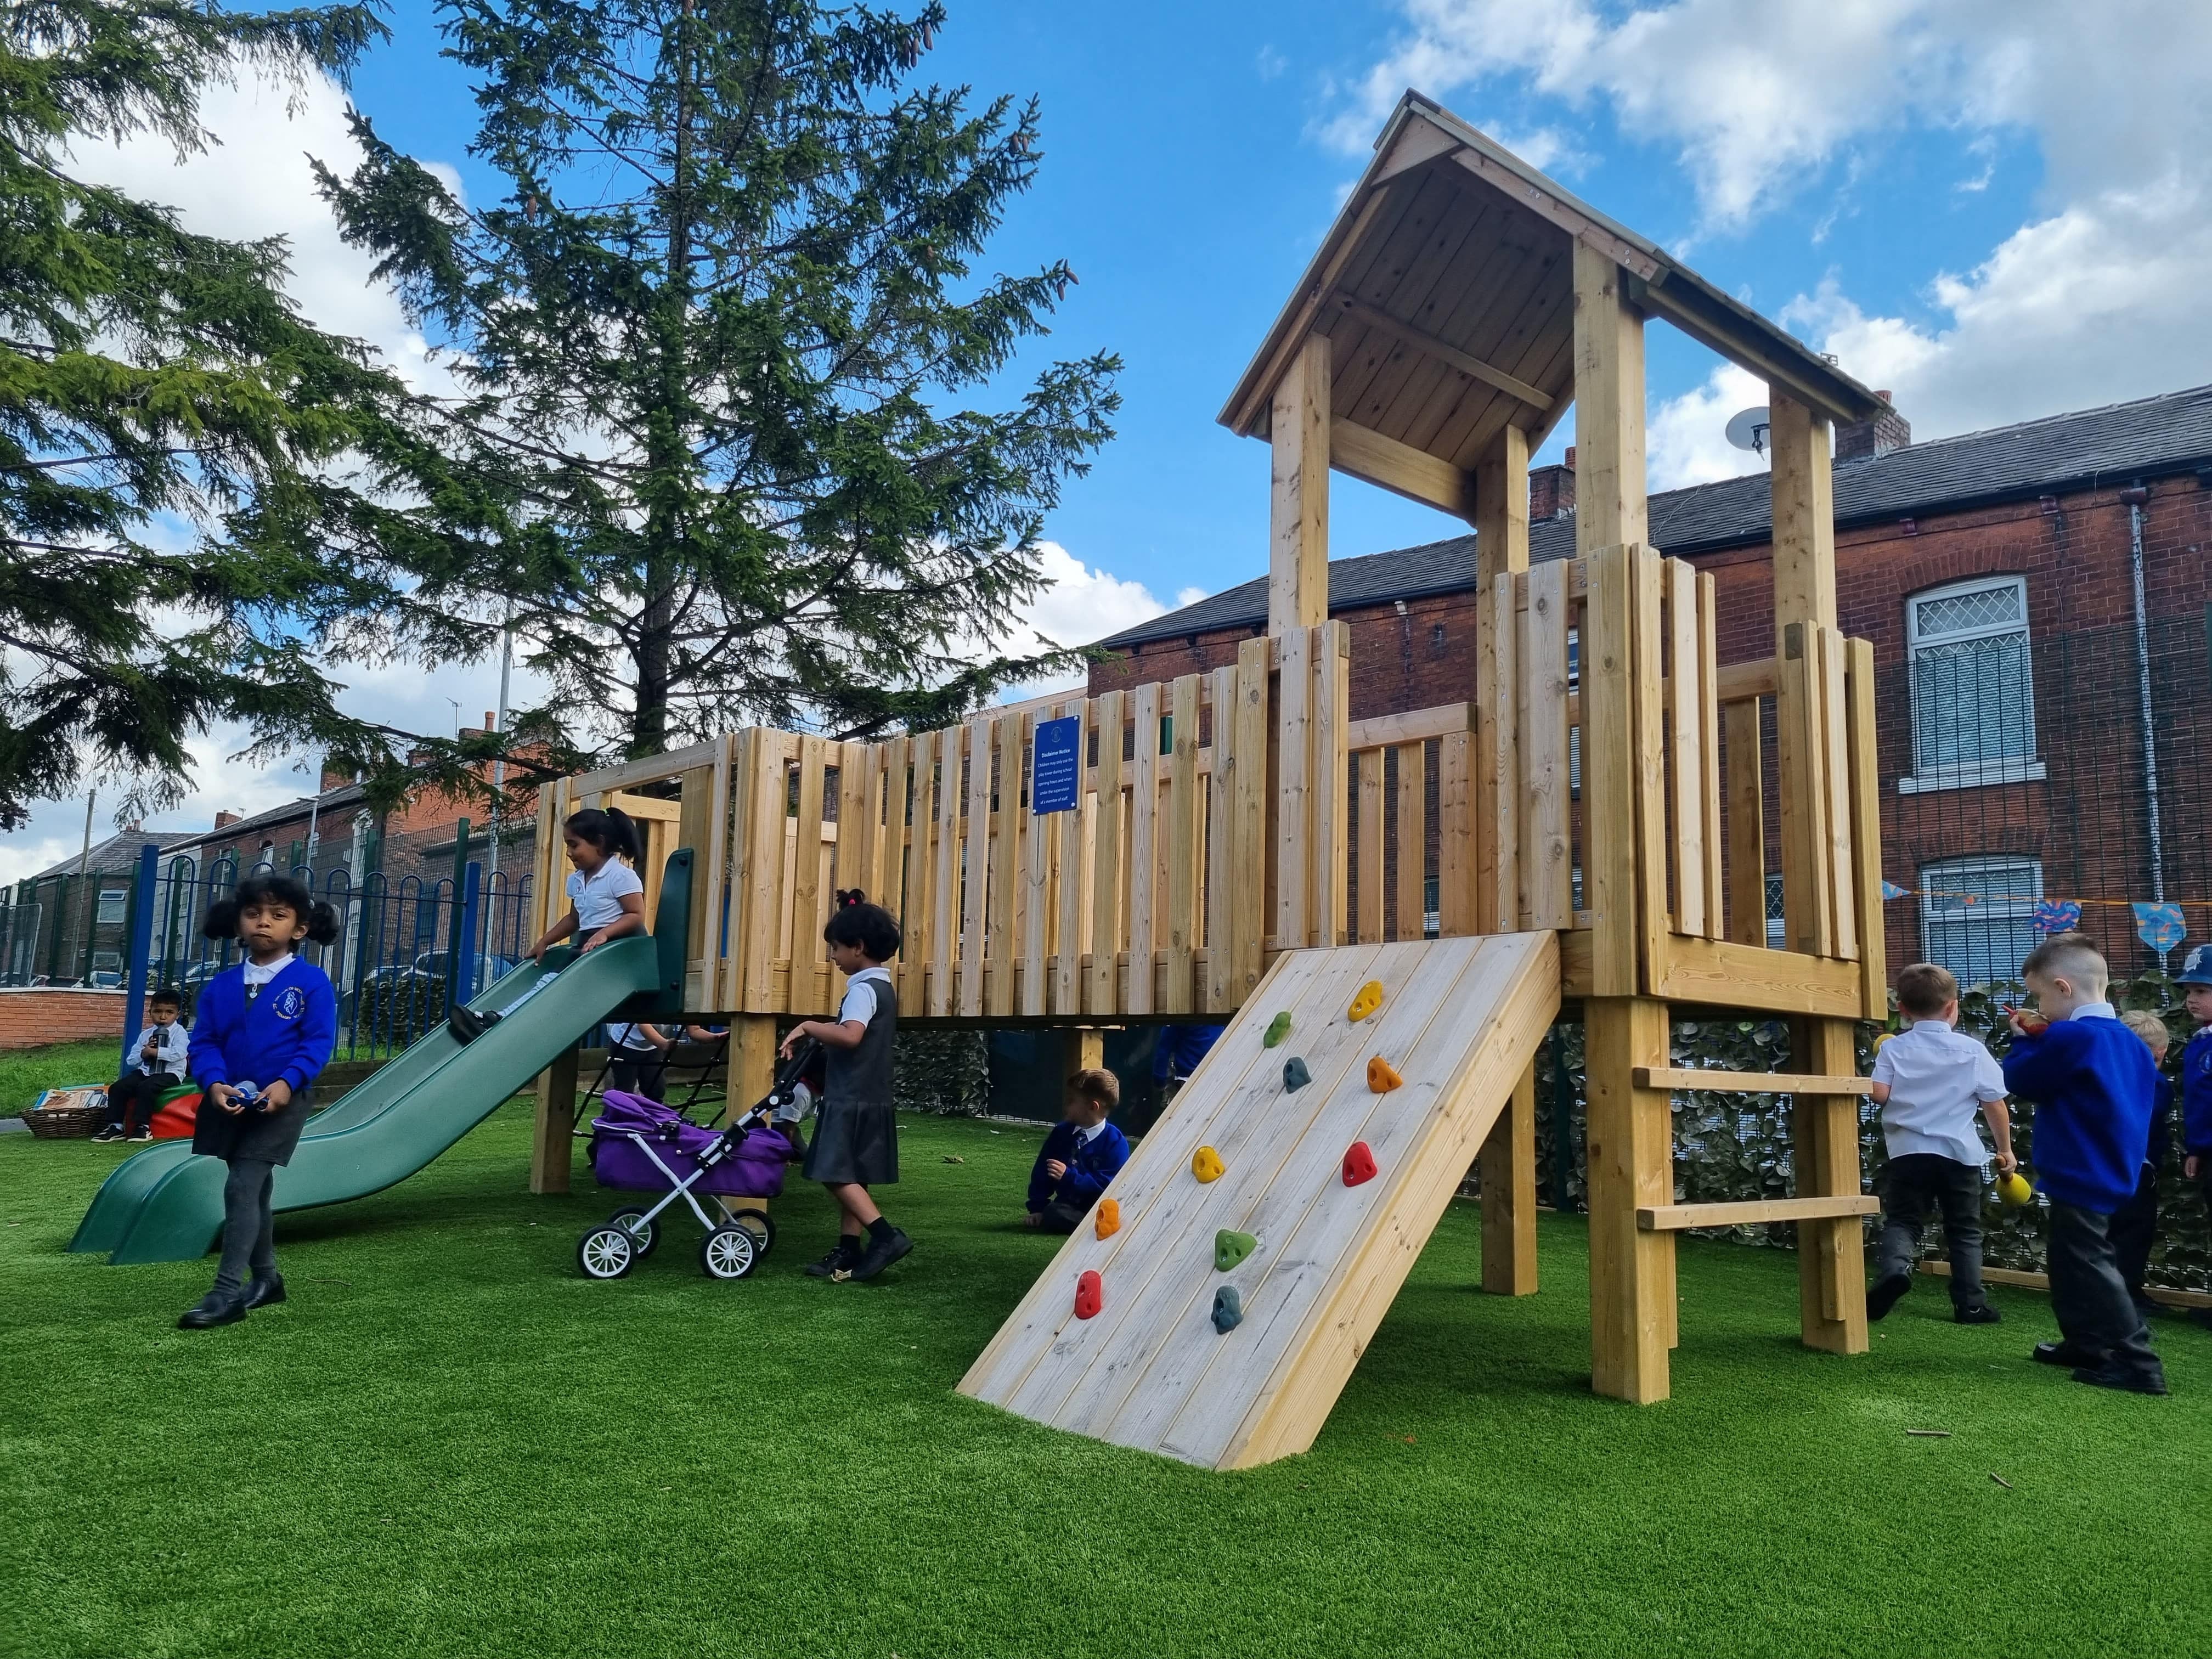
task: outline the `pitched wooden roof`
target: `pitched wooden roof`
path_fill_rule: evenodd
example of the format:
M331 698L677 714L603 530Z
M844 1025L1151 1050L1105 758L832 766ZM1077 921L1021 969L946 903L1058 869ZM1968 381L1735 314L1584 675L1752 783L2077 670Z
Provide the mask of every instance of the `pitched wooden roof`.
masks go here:
M1332 342L1331 416L1460 468L1474 466L1503 425L1522 426L1534 444L1564 416L1573 398L1572 243L1578 239L1602 251L1630 273L1627 297L1835 421L1869 420L1883 407L1874 393L1772 323L1723 293L1645 238L1617 224L1431 100L1409 90L1377 140L1376 154L1218 418L1240 435L1266 435L1273 391L1304 338L1318 332Z

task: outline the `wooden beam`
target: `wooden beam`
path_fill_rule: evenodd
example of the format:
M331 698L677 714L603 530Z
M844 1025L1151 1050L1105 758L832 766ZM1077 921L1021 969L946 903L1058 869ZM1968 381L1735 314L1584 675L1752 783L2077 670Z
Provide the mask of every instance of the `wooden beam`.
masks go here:
M1800 1221L1798 1237L1802 1334L1805 1346L1838 1354L1863 1353L1869 1348L1863 1231L1857 1215ZM1800 1097L1791 1112L1794 1181L1801 1197L1856 1198L1863 1188L1859 1152L1859 1107L1852 1097ZM1793 1021L1793 1059L1808 1073L1835 1075L1848 1073L1855 1063L1855 1021L1846 1017Z
M1361 300L1346 290L1338 289L1326 307L1372 328L1391 334L1419 352L1512 397L1540 414L1552 410L1558 400L1547 392Z
M1644 438L1645 383L1643 319L1623 298L1621 266L1579 240L1573 252L1575 309L1573 337L1577 440L1577 551L1581 556L1609 546L1648 542Z
M1271 430L1271 550L1269 586L1269 632L1277 635L1320 624L1328 618L1328 544L1331 348L1324 336L1309 336L1273 393Z
M1638 882L1640 851L1635 637L1638 620L1633 568L1643 550L1622 545L1597 551L1589 559L1589 589L1580 638L1583 720L1581 763L1584 904L1595 931L1594 990L1600 997L1626 997L1640 990L1641 934Z
M1394 747L1408 743L1423 742L1468 730L1476 713L1473 702L1462 701L1396 714L1373 716L1346 723L1346 745L1351 751Z
M1634 1085L1636 1069L1664 1064L1669 1041L1666 1004L1650 999L1593 996L1585 1000L1588 1188L1593 1388L1599 1394L1643 1404L1668 1398L1674 1288L1671 1239L1637 1225L1638 1212L1672 1202L1671 1128L1668 1094Z
M1330 422L1328 450L1331 466L1415 501L1464 519L1475 512L1477 485L1472 474L1449 462L1340 416Z
M1880 783L1877 757L1874 646L1868 641L1857 638L1846 642L1848 763L1850 777L1851 833L1863 1018L1877 1021L1887 1017L1887 953L1881 867Z
M1719 329L1705 312L1691 303L1686 286L1672 283L1652 283L1632 276L1627 287L1631 300L1649 313L1661 318L1695 340L1775 387L1784 388L1792 399L1821 410L1825 418L1848 420L1870 417L1864 412L1856 413L1825 396L1801 366L1791 364L1780 350L1770 350L1748 337L1745 331Z
M1716 684L1718 701L1723 704L1776 694L1778 682L1777 659L1771 656L1754 660L1723 665L1717 668Z
M572 797L629 790L640 785L669 781L694 768L714 764L720 738L685 748L635 760L568 779L567 787Z
M1654 992L1672 1003L1695 1003L1705 1006L1857 1018L1861 1006L1857 964L1747 945L1732 939L1693 939L1678 935L1670 939L1666 975Z
M1817 1076L1796 1073L1738 1073L1717 1069L1638 1067L1635 1076L1636 1085L1677 1091L1737 1093L1771 1093L1810 1096L1866 1096L1871 1091L1871 1079L1848 1075Z
M1476 927L1484 932L1510 931L1518 926L1517 809L1521 787L1516 718L1510 696L1516 665L1516 609L1506 597L1512 589L1501 582L1529 568L1526 433L1510 424L1501 430L1477 465L1476 546L1478 623L1474 824L1478 839Z
M1727 921L1725 937L1742 945L1764 947L1766 944L1763 763L1759 703L1755 700L1724 702L1721 709L1726 754L1726 808L1728 815Z
M1881 1212L1881 1200L1872 1195L1792 1198L1737 1202L1672 1205L1638 1209L1638 1227L1645 1231L1669 1231L1692 1228L1863 1217Z

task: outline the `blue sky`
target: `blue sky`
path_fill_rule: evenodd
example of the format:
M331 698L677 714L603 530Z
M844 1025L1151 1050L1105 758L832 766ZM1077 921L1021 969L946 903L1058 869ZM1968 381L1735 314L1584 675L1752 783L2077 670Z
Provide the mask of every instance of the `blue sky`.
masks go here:
M1215 425L1214 415L1361 167L1382 119L1405 86L1417 86L1839 360L1869 386L1891 388L1922 440L2212 381L2212 331L2203 325L2202 271L2212 266L2212 4L2191 0L1405 0L1079 7L950 0L951 22L921 76L1042 98L1046 153L1037 185L1012 211L992 264L1012 270L1066 256L1080 276L1050 337L1019 368L1107 347L1126 359L1121 434L1049 521L1051 590L1033 611L1036 628L1075 644L1264 570L1267 453ZM347 162L343 95L315 85L299 100L253 86L210 95L205 115L222 147L183 166L145 141L82 157L85 170L179 209L195 229L292 240L295 297L320 323L370 341L405 369L426 373L423 343L333 230L309 183L304 154ZM441 58L432 8L406 0L391 13L395 38L358 75L353 94L389 139L485 194L496 187L465 155L474 112L463 73ZM1721 442L1722 423L1761 390L1662 326L1650 331L1651 483L1662 489L1759 465ZM494 665L346 669L350 697L429 730L491 705ZM204 827L216 807L256 811L300 793L310 757L267 769L232 762L240 733L206 736L186 799L161 826ZM1334 486L1332 550L1339 557L1453 533L1442 517L1343 478ZM0 881L75 852L82 800L50 804L0 849Z

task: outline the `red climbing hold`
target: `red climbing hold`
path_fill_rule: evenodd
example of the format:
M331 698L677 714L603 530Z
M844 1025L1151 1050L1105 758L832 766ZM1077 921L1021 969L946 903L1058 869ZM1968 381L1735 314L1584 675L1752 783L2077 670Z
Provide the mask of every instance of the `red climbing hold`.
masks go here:
M1103 1307L1103 1280L1098 1272L1091 1270L1082 1273L1078 1279L1074 1305L1075 1316L1079 1319L1087 1320L1096 1316Z
M1377 1167L1372 1151L1364 1140L1352 1144L1343 1160L1342 1179L1346 1187L1355 1187L1373 1178L1377 1173Z

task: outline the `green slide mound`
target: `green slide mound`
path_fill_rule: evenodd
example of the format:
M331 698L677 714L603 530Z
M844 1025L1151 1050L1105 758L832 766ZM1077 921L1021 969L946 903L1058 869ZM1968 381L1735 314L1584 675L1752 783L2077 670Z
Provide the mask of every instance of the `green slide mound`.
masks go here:
M442 1024L311 1120L290 1164L276 1171L272 1205L279 1212L306 1209L365 1196L398 1182L428 1165L591 1029L620 1011L643 1018L681 1006L690 854L681 848L668 860L653 936L619 939L578 958L565 951L549 952L547 966L524 963L469 1004L477 1011L507 1010L504 1018L465 1047ZM106 1252L116 1264L198 1259L211 1248L221 1229L224 1165L217 1159L193 1156L185 1141L151 1147L119 1165L100 1189L69 1248L76 1253Z

